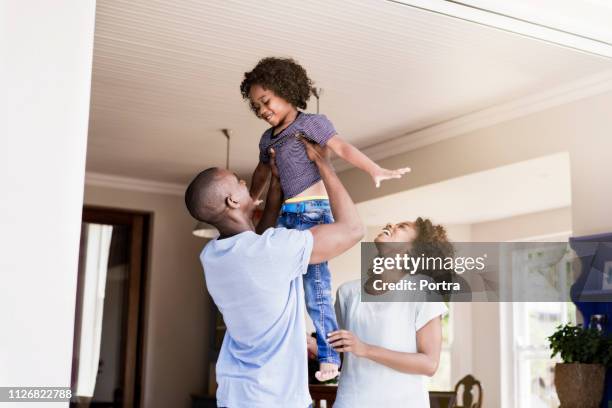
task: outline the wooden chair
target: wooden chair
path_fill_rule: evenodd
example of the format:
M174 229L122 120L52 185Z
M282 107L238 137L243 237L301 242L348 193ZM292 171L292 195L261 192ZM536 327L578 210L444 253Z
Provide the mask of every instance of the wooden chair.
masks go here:
M309 387L310 394L313 401L313 408L322 408L321 402L325 401L325 408L332 408L336 398L337 389L337 385L333 384L328 385L318 384L310 384Z
M451 408L455 407L456 399L456 395L455 391L429 391L430 408Z
M460 399L462 405L456 405L455 404L455 408L482 408L483 393L480 381L476 380L472 375L467 375L459 381L455 387L455 392L457 396L457 404ZM476 400L475 399L472 391L475 387L478 392L478 396ZM463 392L459 394L460 387L463 386ZM461 395L461 398L458 396Z

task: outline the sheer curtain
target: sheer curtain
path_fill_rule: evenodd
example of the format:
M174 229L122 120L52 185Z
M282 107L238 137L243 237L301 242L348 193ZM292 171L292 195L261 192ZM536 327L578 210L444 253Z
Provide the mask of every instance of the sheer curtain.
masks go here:
M86 224L86 236L85 267L83 291L82 316L80 335L79 359L75 392L75 396L93 397L95 387L99 361L106 280L109 256L113 227L109 225Z

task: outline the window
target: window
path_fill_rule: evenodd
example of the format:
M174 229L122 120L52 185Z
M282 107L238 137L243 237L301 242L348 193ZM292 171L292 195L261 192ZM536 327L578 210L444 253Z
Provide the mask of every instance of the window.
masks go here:
M572 302L564 303L543 302L519 303L513 304L515 325L514 369L515 385L515 406L522 408L550 408L559 406L554 384L554 365L559 359L554 360L550 358L551 352L548 346L547 337L551 335L559 324L575 323L576 309Z
M547 338L553 333L558 325L576 322L576 306L570 302L516 302L507 304L505 308L510 326L506 335L510 339L505 345L509 355L505 369L509 383L509 388L506 394L507 398L505 406L515 408L557 408L559 404L554 385L554 366L559 359L552 360ZM571 270L570 251L566 251L560 261L550 262L551 259L558 259L559 255L536 248L532 248L516 255L513 260L514 269L518 265L529 277L529 281L561 278L556 284L569 290L572 274ZM567 236L556 239L545 239L549 242L563 240L567 242Z

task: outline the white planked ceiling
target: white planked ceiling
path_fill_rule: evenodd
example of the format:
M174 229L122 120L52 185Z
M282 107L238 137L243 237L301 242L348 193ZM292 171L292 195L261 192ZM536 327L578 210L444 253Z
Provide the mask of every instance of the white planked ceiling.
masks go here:
M359 147L368 146L472 112L527 96L611 70L612 64L608 60L473 23L383 0L285 1L97 0L87 171L173 183L185 183L200 169L214 165L223 166L225 161L225 140L218 129L232 128L231 167L243 175L248 176L257 163L257 143L267 124L256 119L242 100L239 91L242 75L264 56L291 56L304 65L318 86L322 87L321 111L330 117L341 135Z

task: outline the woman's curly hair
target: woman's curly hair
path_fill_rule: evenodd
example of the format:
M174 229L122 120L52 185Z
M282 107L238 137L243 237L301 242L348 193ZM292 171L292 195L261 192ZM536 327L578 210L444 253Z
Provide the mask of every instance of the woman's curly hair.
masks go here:
M259 61L253 70L244 74L244 78L240 86L240 90L243 98L248 100L250 90L253 85L259 85L266 89L273 91L277 95L299 109L306 109L307 103L310 96L313 84L307 74L305 69L294 60L290 58L267 57ZM251 109L257 114L256 110L251 104Z
M445 228L440 225L434 225L430 220L419 217L414 223L417 234L413 242L413 252L416 254L424 254L431 257L452 257L454 254L454 249L451 243L449 242Z
M414 223L417 234L412 243L412 247L411 251L412 255L418 257L422 255L426 257L444 259L450 257L454 257L455 251L453 245L449 242L446 231L442 225L434 225L430 220L419 217ZM431 273L438 277L446 276L450 271L442 270L444 271L422 271Z

